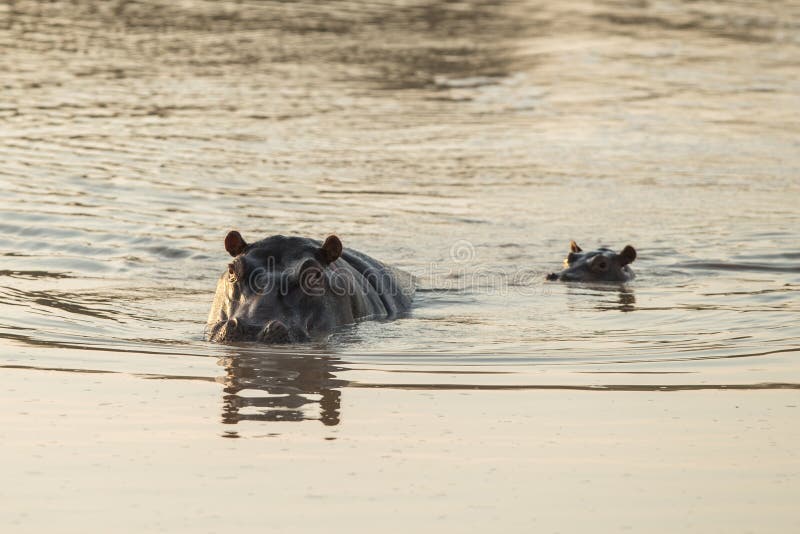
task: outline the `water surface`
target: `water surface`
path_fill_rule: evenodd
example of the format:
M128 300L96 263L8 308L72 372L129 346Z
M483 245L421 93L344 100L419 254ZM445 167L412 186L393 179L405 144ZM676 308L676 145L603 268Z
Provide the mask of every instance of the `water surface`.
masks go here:
M465 526L547 531L605 529L787 532L800 528L798 438L800 238L800 11L794 2L580 2L490 1L261 2L11 2L0 6L0 185L0 363L3 470L14 483L0 489L0 518L16 531L37 531L59 512L64 531L81 531L88 513L115 530L258 529L267 514L277 529L309 530L335 517L353 531L393 517L387 528L462 531ZM251 240L277 233L321 238L336 232L347 245L402 268L419 278L417 298L410 318L348 326L322 342L292 347L206 344L203 329L216 278L227 263L222 238L233 227ZM546 283L543 275L558 268L573 238L585 247L637 247L634 283L607 287Z

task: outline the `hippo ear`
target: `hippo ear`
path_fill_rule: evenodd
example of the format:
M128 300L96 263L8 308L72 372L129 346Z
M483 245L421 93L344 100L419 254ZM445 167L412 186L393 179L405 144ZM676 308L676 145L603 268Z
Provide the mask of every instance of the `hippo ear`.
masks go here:
M620 262L622 266L632 263L636 259L637 255L635 250L632 246L628 245L619 253Z
M318 259L324 264L331 263L340 257L343 249L342 243L338 237L334 235L330 235L325 241L318 252Z
M570 251L574 253L581 252L582 250L573 239L571 242L570 240Z
M247 244L244 240L241 235L238 231L233 230L228 233L226 237L224 242L225 248L231 256L236 256L242 253L246 249Z

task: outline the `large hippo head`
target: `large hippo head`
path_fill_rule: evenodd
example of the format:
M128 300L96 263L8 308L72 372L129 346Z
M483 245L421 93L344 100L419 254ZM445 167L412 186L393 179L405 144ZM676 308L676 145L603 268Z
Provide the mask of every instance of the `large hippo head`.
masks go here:
M585 252L572 240L570 246L570 252L564 262L564 269L558 273L552 273L547 276L547 280L553 280L587 282L624 282L634 279L634 273L629 266L636 258L637 254L634 248L628 244L619 253L607 248L602 248L592 251Z
M238 231L230 231L225 238L225 248L233 258L218 281L215 298L208 319L206 330L207 338L212 341L258 341L283 343L309 340L329 332L336 326L353 321L358 307L354 302L351 289L352 277L342 276L343 269L336 269L337 261L342 253L342 244L338 237L331 235L323 242L300 237L273 236L251 244L246 243Z

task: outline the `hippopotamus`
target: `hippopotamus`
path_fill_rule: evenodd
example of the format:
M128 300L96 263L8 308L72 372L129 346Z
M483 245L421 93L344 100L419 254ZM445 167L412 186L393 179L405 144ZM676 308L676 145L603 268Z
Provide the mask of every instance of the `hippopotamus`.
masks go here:
M390 267L360 252L343 248L341 240L333 234L322 242L311 238L276 235L248 244L237 230L228 233L224 241L225 249L233 258L218 280L215 297L206 324L206 338L213 342L256 341L274 343L302 342L322 338L339 326L366 319L391 319L409 311L414 293L414 279L408 274Z
M564 261L564 269L560 272L547 275L548 280L574 281L581 282L626 282L634 279L635 275L633 271L628 265L636 259L637 253L631 245L627 245L618 253L608 248L602 247L593 251L584 252L575 241L570 241L570 252Z

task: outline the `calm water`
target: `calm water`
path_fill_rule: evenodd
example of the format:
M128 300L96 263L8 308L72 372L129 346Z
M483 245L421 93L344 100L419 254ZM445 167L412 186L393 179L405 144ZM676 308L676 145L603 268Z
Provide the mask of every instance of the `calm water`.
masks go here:
M0 6L0 356L1 523L18 532L52 528L83 533L88 516L112 530L313 530L332 521L349 531L424 529L461 532L466 528L556 531L664 531L786 532L799 530L800 424L800 6L796 2L496 1L84 2L7 2ZM415 274L420 284L411 318L346 327L322 343L294 347L224 346L203 342L203 328L217 277L227 262L222 239L234 227L253 240L276 233L322 238L334 232L348 245ZM635 245L637 280L623 288L544 283L566 255L570 238L586 247Z

